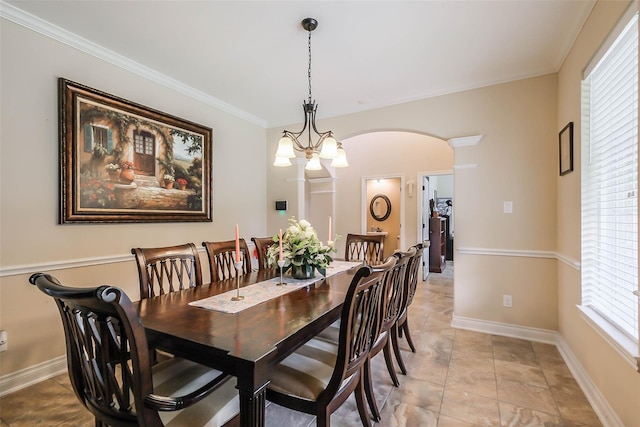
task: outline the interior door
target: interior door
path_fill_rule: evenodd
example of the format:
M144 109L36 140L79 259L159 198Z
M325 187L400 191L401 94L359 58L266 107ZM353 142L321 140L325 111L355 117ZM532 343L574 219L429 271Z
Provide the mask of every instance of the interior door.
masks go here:
M422 176L422 204L421 208L422 228L422 242L429 240L429 228L430 208L429 203L431 191L430 190L430 182L428 176ZM429 272L428 264L428 249L425 251L427 255L423 257L423 263L422 267L423 275L423 280L426 280Z

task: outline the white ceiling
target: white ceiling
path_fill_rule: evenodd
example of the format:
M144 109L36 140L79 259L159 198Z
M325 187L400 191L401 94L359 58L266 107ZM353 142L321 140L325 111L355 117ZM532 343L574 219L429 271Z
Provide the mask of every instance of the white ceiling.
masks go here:
M255 122L267 127L277 127L303 120L302 103L307 99L307 33L299 23L304 17L314 17L320 22L312 35L312 90L318 105L318 118L329 117L535 76L556 72L594 4L593 0L427 1L136 1L95 0L91 1L47 1L5 0L3 16L14 6L141 65L149 68L250 117Z

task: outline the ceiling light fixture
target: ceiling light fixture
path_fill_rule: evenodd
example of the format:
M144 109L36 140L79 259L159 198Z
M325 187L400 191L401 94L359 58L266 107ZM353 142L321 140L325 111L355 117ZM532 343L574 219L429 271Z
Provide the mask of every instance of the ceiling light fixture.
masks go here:
M336 167L344 167L348 166L346 155L341 143L334 138L331 131L323 132L318 131L315 123L317 106L312 98L311 83L311 32L316 29L318 22L312 18L305 18L301 23L303 28L308 32L308 100L303 103L305 118L303 129L298 132L283 131L283 135L279 141L274 166L286 167L291 165L290 159L296 157L294 150L304 152L307 160L306 170L321 170L320 158L327 159L333 159L331 166ZM306 145L300 142L298 138L303 135L306 130L308 135ZM312 139L312 130L319 139L314 143Z

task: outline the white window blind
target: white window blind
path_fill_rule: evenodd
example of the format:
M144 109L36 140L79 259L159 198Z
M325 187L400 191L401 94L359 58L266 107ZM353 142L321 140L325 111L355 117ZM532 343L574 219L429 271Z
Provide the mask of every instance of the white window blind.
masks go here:
M638 39L638 16L637 11L605 53L591 69L583 82L582 147L582 289L583 304L590 307L630 339L638 344L638 300L633 292L638 290Z

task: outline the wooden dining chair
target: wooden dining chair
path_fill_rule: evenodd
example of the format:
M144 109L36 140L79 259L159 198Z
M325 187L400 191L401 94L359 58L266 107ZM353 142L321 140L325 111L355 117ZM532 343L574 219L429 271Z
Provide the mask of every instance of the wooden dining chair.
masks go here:
M416 253L412 256L406 269L403 290L403 298L400 313L397 321L391 332L391 339L393 343L394 351L395 356L402 373L406 375L407 371L400 352L399 343L399 337L405 336L412 352L416 352L415 346L412 340L409 329L408 320L408 309L411 304L416 291L419 274L419 270L422 263L423 249L423 244L419 243L414 246Z
M396 260L396 264L386 273L380 308L380 318L378 330L374 332L373 341L368 360L364 364L365 392L373 417L376 421L380 421L380 413L374 396L371 369L371 359L383 351L386 366L394 386L399 387L399 381L395 371L395 367L393 363L391 330L396 323L402 307L402 301L404 282L407 267L411 258L416 254L416 249L412 247L408 252L397 251L392 255Z
M94 415L96 427L116 426L120 427L201 426L221 426L231 420L235 423L239 408L239 399L234 380L226 374L185 359L177 357L153 365L149 350L144 328L131 301L123 291L115 287L106 285L88 288L67 287L48 274L38 273L31 276L29 282L54 299L61 317L65 336L68 371L72 386L79 400Z
M346 238L345 257L345 261L362 261L368 265L375 265L383 263L384 245L384 240L385 236L381 234L370 235L366 234L353 234L349 233Z
M181 245L152 248L134 248L130 251L134 254L137 263L140 291L140 298L144 299L170 292L181 290L189 287L200 286L202 282L201 262L196 247L192 242Z
M230 241L210 242L206 241L202 243L206 250L209 261L211 282L215 282L225 280L231 278L235 278L238 274L234 266L235 258L235 240L228 240ZM239 241L240 250L242 254L242 263L241 275L248 274L251 270L251 257L245 240L242 237Z
M252 237L251 239L254 243L256 250L258 262L258 266L259 270L274 268L273 266L268 266L267 252L270 247L276 243L272 237L268 237L262 238Z
M320 339L312 339L271 369L271 377L266 394L267 399L279 405L306 413L316 415L316 426L330 426L330 415L354 392L361 420L364 426L371 427L371 421L366 408L364 390L363 367L368 358L372 342L371 337L377 327L379 307L385 274L397 262L392 256L386 263L374 269L368 266L361 267L354 275L343 304L338 343L333 343Z

